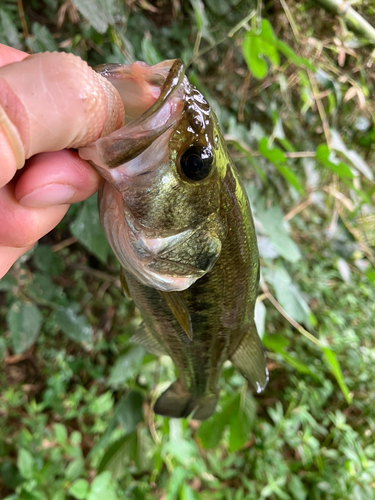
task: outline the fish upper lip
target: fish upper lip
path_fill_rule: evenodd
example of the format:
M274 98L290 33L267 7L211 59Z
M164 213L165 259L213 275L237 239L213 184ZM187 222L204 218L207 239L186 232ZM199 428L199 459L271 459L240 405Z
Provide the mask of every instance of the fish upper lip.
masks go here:
M160 95L153 105L137 118L133 120L128 124L108 136L99 139L96 143L96 147L102 161L108 168L115 168L137 157L159 137L176 123L182 114L184 107L185 83L184 67L182 61L174 60L170 70L161 89Z

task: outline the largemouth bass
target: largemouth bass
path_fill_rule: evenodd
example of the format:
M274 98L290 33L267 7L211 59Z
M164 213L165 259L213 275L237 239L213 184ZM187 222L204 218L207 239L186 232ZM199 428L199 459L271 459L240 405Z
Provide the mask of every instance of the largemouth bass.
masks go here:
M267 385L268 375L263 349L254 322L254 309L259 279L259 261L256 237L249 203L236 169L229 155L215 115L204 97L187 79L182 61L174 60L151 66L141 63L130 65L104 65L97 70L117 88L124 102L129 121L124 127L80 151L81 156L89 161L106 180L98 201L100 219L107 238L122 267L122 280L125 292L132 297L144 320L133 339L152 353L170 355L178 371L178 378L157 400L154 409L155 413L170 417L185 417L191 414L202 421L213 415L218 399L218 380L224 362L229 359L237 370L251 383L258 393Z

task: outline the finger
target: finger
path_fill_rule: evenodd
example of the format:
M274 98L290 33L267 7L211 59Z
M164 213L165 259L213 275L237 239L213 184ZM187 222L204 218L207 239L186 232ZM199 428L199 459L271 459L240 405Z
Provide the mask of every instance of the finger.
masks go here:
M24 52L18 50L7 46L3 44L0 44L0 67L11 63L20 61L24 59L28 56L28 54Z
M25 248L0 247L0 280L4 276L17 259L29 250L33 245Z
M68 203L73 203L81 201L89 197L97 191L103 181L97 172L92 169L88 163L80 158L74 151L63 150L55 153L44 153L34 156L28 161L24 171L18 181L15 188L15 197L23 207L44 207Z
M0 189L0 211L1 215L0 234L0 246L20 248L32 246L35 242L47 233L58 224L65 214L69 207L68 204L59 205L42 208L32 208L21 206L15 198L13 182Z
M3 112L0 118L0 186L8 182L13 176L16 169L22 167L25 159L37 153L87 145L121 126L124 118L124 108L119 95L115 89L107 80L96 73L81 59L71 54L63 53L42 53L30 56L19 62L0 67L0 102Z

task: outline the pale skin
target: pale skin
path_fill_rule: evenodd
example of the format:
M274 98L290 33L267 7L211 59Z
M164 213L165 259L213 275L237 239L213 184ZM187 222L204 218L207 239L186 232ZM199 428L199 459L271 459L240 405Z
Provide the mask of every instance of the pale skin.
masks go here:
M120 127L124 120L124 108L116 90L87 66L85 62L74 56L61 53L39 54L30 57L25 53L0 44L0 123L0 278L5 274L18 258L33 246L35 242L57 225L66 213L70 204L81 201L89 197L99 189L102 180L86 161L82 160L74 149L84 146Z

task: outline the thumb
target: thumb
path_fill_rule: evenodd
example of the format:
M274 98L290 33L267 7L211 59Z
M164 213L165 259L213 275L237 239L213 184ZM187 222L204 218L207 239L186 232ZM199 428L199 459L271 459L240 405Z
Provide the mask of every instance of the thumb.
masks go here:
M105 79L96 73L79 57L65 53L41 53L27 57L21 61L0 67L0 187L5 184L14 176L16 169L22 167L26 159L40 152L55 151L67 148L77 148L88 144L120 127L124 119L124 108L119 95L114 87Z

